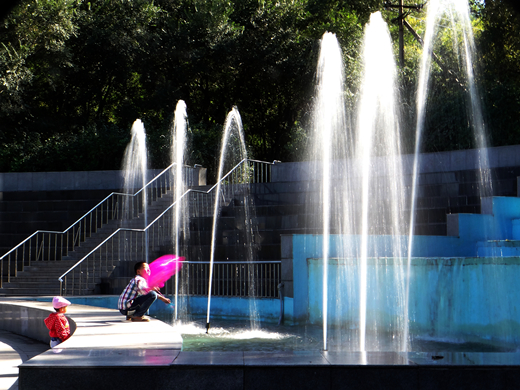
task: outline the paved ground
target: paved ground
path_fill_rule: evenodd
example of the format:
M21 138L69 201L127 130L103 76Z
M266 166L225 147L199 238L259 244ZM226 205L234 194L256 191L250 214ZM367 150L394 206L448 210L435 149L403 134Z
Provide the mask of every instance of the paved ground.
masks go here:
M49 345L29 338L5 331L0 330L0 389L18 390L18 366L29 359L44 352L49 349Z
M40 374L36 373L35 381L24 385L24 366L29 365L28 376L35 370L62 367L68 370L72 367L99 366L108 367L112 365L126 366L151 366L171 363L179 353L182 346L182 338L172 327L154 318L149 323L135 323L127 320L116 310L97 307L73 304L66 313L71 320L71 328L75 329L73 337L61 344L59 349L49 349L49 344L0 329L0 389L34 389L35 384L49 389L50 380L38 381ZM52 310L51 302L26 301L13 299L0 301L0 322L9 330L15 332L19 329L28 336L43 340L47 339L48 331L42 322ZM55 382L54 377L51 382Z

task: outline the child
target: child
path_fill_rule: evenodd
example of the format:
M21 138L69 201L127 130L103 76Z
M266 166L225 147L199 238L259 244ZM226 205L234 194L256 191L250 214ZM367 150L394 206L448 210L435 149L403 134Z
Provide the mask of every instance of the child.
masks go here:
M69 324L67 319L64 314L67 310L67 306L71 304L68 300L60 296L53 297L52 303L56 313L51 313L48 318L44 319L45 324L49 330L49 334L51 338L50 347L53 348L66 340L71 336Z
M147 322L150 320L144 316L148 309L153 303L158 298L166 304L170 304L170 300L161 294L158 288L149 288L147 282L150 271L149 265L145 262L139 262L135 264L134 269L136 275L128 284L119 298L118 303L118 308L123 315L126 315L126 319L135 322ZM133 315L129 314L134 311Z

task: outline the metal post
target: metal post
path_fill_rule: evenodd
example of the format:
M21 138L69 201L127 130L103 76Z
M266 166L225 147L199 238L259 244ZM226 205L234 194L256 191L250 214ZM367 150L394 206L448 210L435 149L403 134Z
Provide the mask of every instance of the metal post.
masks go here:
M403 0L399 0L398 15L399 37L399 60L401 69L404 68L404 27L403 22L404 18L403 13Z

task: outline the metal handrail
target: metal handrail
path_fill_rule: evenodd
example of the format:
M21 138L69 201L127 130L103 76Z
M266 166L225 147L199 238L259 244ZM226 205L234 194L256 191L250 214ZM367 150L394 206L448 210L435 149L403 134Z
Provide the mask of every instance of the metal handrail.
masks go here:
M62 232L65 233L79 223L79 222L90 214L100 206L107 200L114 195L129 196L134 197L141 193L145 189L147 188L160 177L172 168L176 164L172 164L166 168L158 175L148 182L143 188L139 189L136 193L132 194L116 192L113 192L106 197L90 210L81 217L73 224Z
M97 246L75 264L68 270L57 279L61 282L59 283L63 282L63 278L77 267L93 253L101 247L106 243L114 236L120 232L123 231L141 232L145 232L159 219L178 202L174 202L163 211L160 215L147 225L144 229L128 228L119 228L111 234ZM190 192L195 190L189 189L183 194L179 200L186 196Z
M278 286L281 282L281 261L257 261L253 262L245 261L235 261L237 262L226 261L214 263L213 281L211 289L212 296L229 297L278 298ZM183 280L180 293L181 296L208 296L209 288L208 282L210 275L209 270L210 266L210 262L186 262L177 275ZM173 280L169 280L165 286L168 291L168 283L173 285Z
M250 264L250 262L246 261L219 261L218 264L239 264L237 265L244 264ZM211 264L211 262L209 261L188 261L186 260L181 263L186 264ZM258 263L265 264L281 264L281 260L273 260L269 261L263 260L262 261L258 261Z
M217 183L206 191L200 190L189 189L177 200L170 205L143 229L127 228L119 228L111 234L81 259L77 262L68 270L58 278L60 285L60 293L63 293L63 283L68 275L78 267L93 254L105 245L117 235L122 232L128 232L143 233L147 231L179 202L191 193L210 194L219 185ZM220 183L226 181L232 173L236 171L242 164L249 162L270 165L274 165L274 163L265 162L257 160L243 159L230 170L226 175L221 178Z
M55 260L64 255L67 256L70 245L72 250L81 244L82 239L85 240L87 235L87 224L90 223L90 229L89 234L101 227L105 224L103 214L106 210L106 224L110 218L110 211L114 218L114 207L110 209L109 201L115 197L121 197L130 198L135 197L148 188L154 189L152 187L156 181L165 176L175 164L171 164L135 193L131 194L118 192L113 192L106 197L88 211L75 222L63 231L58 231L38 230L0 257L0 288L2 287L3 281L3 271L4 263L7 259L7 282L10 282L11 274L11 262L14 262L14 276L16 276L20 259L22 271L25 264L25 256L28 256L27 263L31 265L32 247L35 244L37 248L34 253L36 260L43 257L46 251L50 256L51 247L45 248L43 243L40 247L38 252L38 235L43 235L42 241L44 241L46 234L49 234L49 245L52 245L50 235L55 235L54 242L54 250ZM59 234L61 237L60 244L61 246L59 255L57 251ZM27 255L25 249L25 244L29 244L29 250ZM36 236L36 243L31 242ZM98 219L98 211L102 216ZM21 252L21 260L19 257L18 252ZM115 201L115 207L118 207L116 199ZM11 260L12 253L15 258ZM92 224L96 224L93 229Z

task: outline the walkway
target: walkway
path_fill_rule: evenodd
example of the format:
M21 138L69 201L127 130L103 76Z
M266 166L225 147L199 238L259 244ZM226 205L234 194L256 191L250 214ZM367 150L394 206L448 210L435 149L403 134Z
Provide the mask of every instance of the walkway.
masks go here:
M50 349L43 341L48 342L48 332L43 323L43 319L53 310L50 302L22 301L7 299L0 301L0 328L23 333L42 342L33 341L33 345L39 345L40 349L21 346L23 337L4 332L6 338L14 340L12 349L6 346L2 355L2 367L6 371L1 373L12 385L16 380L17 366L23 362L19 369L18 388L27 390L51 388L50 382L53 388L69 388L81 389L88 380L73 385L79 377L73 373L88 366L87 377L98 377L97 369L104 369L108 367L147 367L159 365L168 365L177 357L182 345L182 338L171 326L152 318L149 323L134 323L127 321L117 310L74 304L70 306L66 316L71 317L70 325L74 332L72 337L60 345L60 349ZM73 379L69 380L63 371L73 375ZM112 389L121 388L121 383ZM4 388L9 389L7 381Z
M45 343L9 332L0 330L0 390L18 390L18 366L24 362L44 352L49 349L49 345Z

